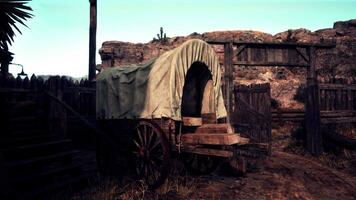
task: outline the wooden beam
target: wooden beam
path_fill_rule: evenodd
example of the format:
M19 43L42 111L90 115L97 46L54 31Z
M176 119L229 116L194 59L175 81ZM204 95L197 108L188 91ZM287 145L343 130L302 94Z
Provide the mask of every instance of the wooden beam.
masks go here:
M202 124L202 118L198 117L183 117L183 125L186 126L201 126Z
M95 79L96 71L96 40L97 20L97 0L89 0L90 4L90 19L89 38L89 70L88 75L89 81L93 81Z
M309 60L310 67L307 68L307 93L306 112L307 110L306 117L306 121L307 143L307 148L313 155L318 156L322 153L322 138L320 130L320 111L318 98L319 96L319 92L316 74L316 70L315 47L308 48Z
M229 40L219 39L216 39L212 40L206 40L207 43L212 44L219 45L223 45L228 43L232 43L234 45L246 45L249 47L277 47L286 48L291 47L289 48L300 47L304 47L304 48L308 47L327 48L332 48L336 46L335 42L323 43L300 43L280 42L255 42L239 41Z
M232 111L232 98L233 82L232 78L233 70L232 72L233 54L233 47L232 43L226 43L224 46L224 71L225 99L225 103L227 111L227 123L230 123L230 119Z
M189 133L187 134L182 134L181 140L184 146L185 145L189 144L194 145L232 145L237 144L241 145L248 144L249 140L249 139L241 137L240 135L235 133L221 134L215 134L211 133L205 134L199 134Z
M236 61L238 62L234 62L233 65L250 66L276 66L293 67L309 67L309 64L290 63L278 62L264 62L246 61Z
M183 146L183 147L182 151L185 152L198 154L203 155L215 156L229 158L233 156L233 152L231 151L215 149L204 148L200 147L192 146Z
M234 53L235 56L239 56L240 53L245 49L246 45L242 45L238 46L238 47Z
M300 47L295 47L296 52L308 63L309 61L309 59L307 55L305 54L303 54L305 53L300 50Z

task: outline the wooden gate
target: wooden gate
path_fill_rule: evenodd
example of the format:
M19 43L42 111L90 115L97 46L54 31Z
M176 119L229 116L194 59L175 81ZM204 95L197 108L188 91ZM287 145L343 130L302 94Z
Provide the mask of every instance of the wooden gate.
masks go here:
M231 121L235 128L239 132L244 136L246 136L250 139L252 146L258 147L259 152L264 152L271 155L271 110L270 83L264 84L240 85L234 86L233 99Z

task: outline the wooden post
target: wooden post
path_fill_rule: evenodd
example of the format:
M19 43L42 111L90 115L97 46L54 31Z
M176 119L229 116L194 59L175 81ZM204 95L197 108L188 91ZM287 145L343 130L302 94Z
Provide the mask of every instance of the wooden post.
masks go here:
M307 70L307 100L306 111L307 109L306 118L307 144L307 148L313 155L317 156L321 154L322 150L322 138L320 130L320 111L318 98L319 94L318 86L316 74L315 57L315 47L311 47L308 49L309 57L309 66Z
M96 71L96 39L97 19L97 0L89 0L90 4L90 19L89 38L89 74L88 79L89 77L89 81L93 81L95 79Z
M225 71L224 74L225 94L225 103L227 111L227 119L226 117L227 123L230 123L231 121L232 105L232 94L233 86L232 77L233 53L233 46L231 42L229 43L225 43L224 46L224 67Z

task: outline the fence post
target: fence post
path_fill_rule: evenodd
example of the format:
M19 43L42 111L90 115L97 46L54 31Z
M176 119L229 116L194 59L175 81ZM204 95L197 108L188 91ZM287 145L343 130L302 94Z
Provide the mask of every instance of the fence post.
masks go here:
M315 60L315 47L309 47L308 51L309 55L309 66L307 69L307 98L306 111L307 109L306 118L307 144L307 148L313 155L317 156L321 154L322 150L322 138L320 128L320 112L319 103L318 99L319 95L316 71Z
M232 71L233 51L233 45L230 41L230 43L225 43L224 46L224 67L225 71L224 73L225 93L225 101L227 112L227 119L226 117L227 123L231 123L232 103L232 92L233 88L232 75Z

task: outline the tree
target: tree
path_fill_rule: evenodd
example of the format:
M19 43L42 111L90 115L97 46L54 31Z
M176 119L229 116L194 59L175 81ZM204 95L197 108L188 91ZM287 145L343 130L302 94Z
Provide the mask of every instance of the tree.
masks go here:
M11 45L14 40L15 32L14 28L21 34L22 34L16 23L19 23L26 27L27 27L24 21L34 16L28 11L32 11L31 7L26 5L30 0L1 0L0 3L0 57L1 71L4 75L8 73L8 64L12 61L13 57L13 53L8 50L8 45Z

